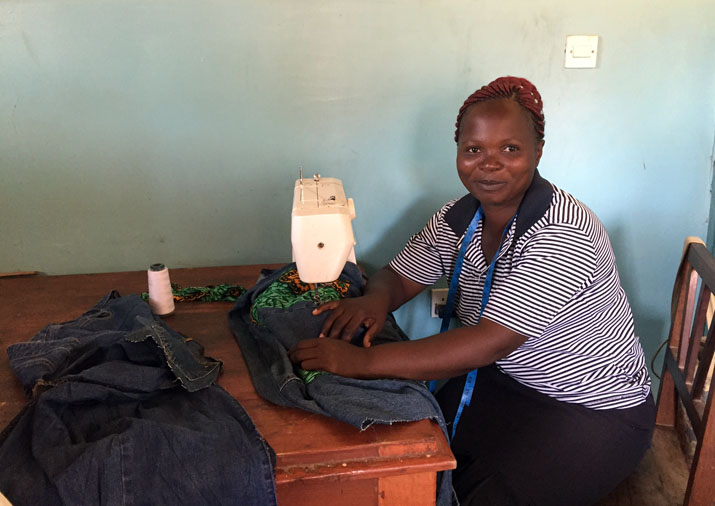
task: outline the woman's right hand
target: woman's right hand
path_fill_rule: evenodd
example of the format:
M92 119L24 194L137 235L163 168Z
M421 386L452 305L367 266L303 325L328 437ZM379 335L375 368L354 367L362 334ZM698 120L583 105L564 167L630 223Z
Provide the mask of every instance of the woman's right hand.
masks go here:
M345 340L351 340L353 336L361 326L365 326L367 330L363 338L363 347L369 347L373 338L382 328L389 311L393 311L422 291L425 287L398 274L388 266L381 269L372 276L366 286L364 296L344 299L323 304L313 311L313 315L319 315L327 311L331 311L324 323L319 337L326 337Z
M326 337L345 340L350 340L362 325L367 329L363 338L363 347L369 347L373 338L382 328L386 319L389 308L389 302L377 295L366 295L358 297L327 302L321 305L313 311L313 315L319 315L330 310L330 312L321 330L320 337Z

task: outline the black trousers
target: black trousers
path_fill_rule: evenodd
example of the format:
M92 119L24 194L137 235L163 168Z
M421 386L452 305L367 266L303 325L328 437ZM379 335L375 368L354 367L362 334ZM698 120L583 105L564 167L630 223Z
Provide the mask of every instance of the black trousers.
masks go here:
M453 475L453 485L462 506L589 506L605 496L632 472L650 445L655 417L655 408L652 395L641 406L625 409L595 410L556 400L519 383L493 365L479 370L471 404L464 407L452 445L457 461L457 468ZM441 406L450 429L462 392L465 376L448 380L436 395Z

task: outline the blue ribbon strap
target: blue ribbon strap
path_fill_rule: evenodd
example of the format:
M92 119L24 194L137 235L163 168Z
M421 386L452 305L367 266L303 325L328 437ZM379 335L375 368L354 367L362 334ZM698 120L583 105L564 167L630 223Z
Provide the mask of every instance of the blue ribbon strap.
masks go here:
M459 279L461 272L466 250L474 235L479 222L483 214L481 205L477 210L466 231L462 244L460 248L451 280L445 305L440 331L440 333L444 332L448 330L453 310ZM437 382L433 379L429 384L430 391L434 393Z
M479 222L483 215L481 205L477 210L468 227L463 240L455 265L449 288L448 295L443 315L440 333L448 330L454 306L455 299L462 268L467 248L475 233Z
M454 306L455 299L465 255L468 246L472 240L479 222L483 216L481 205L477 210L467 229L457 258L451 280L440 332L448 330ZM503 241L515 218L515 214L504 229L498 248L488 267L481 300L481 306L477 321L480 320L489 299L495 267ZM467 374L463 391L453 423L452 440L456 433L457 426L465 405L469 406L476 381L478 369L474 369ZM430 390L434 392L436 381L430 381Z

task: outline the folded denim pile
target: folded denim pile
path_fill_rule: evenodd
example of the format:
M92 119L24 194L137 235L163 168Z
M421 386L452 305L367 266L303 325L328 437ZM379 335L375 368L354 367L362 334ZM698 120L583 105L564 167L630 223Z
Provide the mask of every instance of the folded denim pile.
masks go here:
M65 323L48 325L28 342L8 347L9 362L31 399L24 409L0 435L0 489L14 505L103 505L188 504L197 505L246 504L276 505L274 475L275 455L240 404L215 383L222 363L205 356L201 347L195 340L188 340L151 314L149 307L138 295L123 297L112 291L78 319Z

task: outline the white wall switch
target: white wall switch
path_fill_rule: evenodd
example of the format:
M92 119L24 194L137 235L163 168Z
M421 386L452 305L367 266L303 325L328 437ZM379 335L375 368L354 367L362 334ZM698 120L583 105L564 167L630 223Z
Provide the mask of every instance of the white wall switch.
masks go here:
M446 304L447 299L449 290L446 288L433 288L431 292L430 313L433 318L440 318Z
M595 68L597 63L598 47L599 37L596 35L572 35L566 37L565 58L565 68Z

